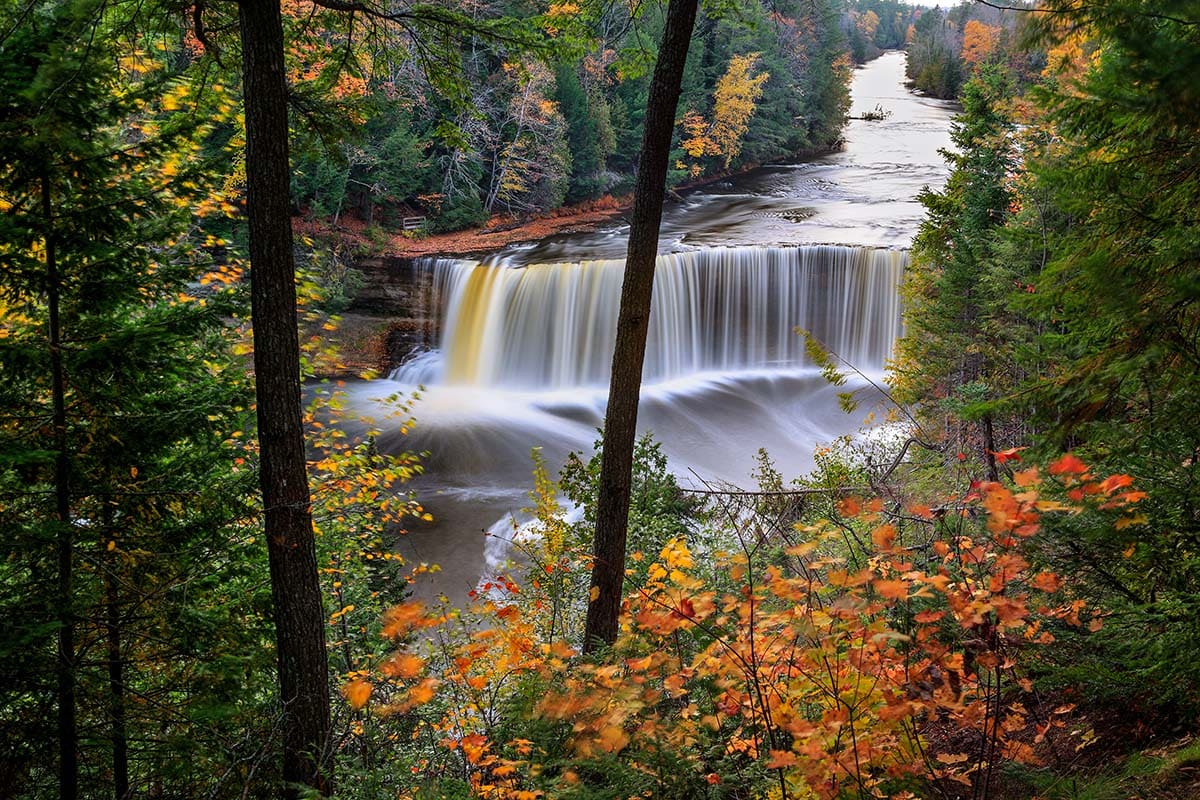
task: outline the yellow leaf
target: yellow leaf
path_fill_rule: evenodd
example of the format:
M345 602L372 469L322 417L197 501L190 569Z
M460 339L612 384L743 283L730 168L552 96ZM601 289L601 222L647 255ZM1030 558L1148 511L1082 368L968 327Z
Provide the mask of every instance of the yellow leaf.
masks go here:
M600 592L600 588L597 586L592 586L589 592L589 602L594 602L598 599Z
M627 735L621 727L617 726L606 726L601 730L597 739L600 746L605 752L612 753L619 752L627 746L629 739Z

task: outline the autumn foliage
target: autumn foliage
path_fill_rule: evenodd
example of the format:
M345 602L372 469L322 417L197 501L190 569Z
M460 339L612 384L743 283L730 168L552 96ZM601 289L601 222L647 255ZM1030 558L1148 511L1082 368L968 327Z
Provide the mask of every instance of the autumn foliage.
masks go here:
M1131 489L1129 476L1096 477L1070 454L1040 472L1036 467L1015 474L1015 486L983 482L935 507L888 508L880 501L841 500L836 521L798 528L787 543L734 534L723 549L676 538L666 542L626 599L619 638L612 650L593 660L581 660L572 643L546 637L544 593L518 586L507 574L494 581L471 619L411 602L391 609L383 630L398 646L368 677L346 684L348 702L392 719L418 717L448 757L457 758L476 796L507 798L566 796L599 775L622 775L655 797L695 796L714 786L737 785L771 797L905 797L923 779L981 785L999 760L1037 761L1034 743L1019 732L1063 726L1063 709L1040 718L1020 701L1030 684L1019 668L1022 651L1050 643L1064 626L1100 629L1103 614L1071 595L1068 581L1033 564L1027 550L1047 515L1096 510L1132 525L1143 494ZM961 751L930 747L926 734L931 726L958 729ZM504 737L513 730L546 730L554 736ZM518 714L522 728L504 725L505 714ZM586 569L561 558L553 569ZM846 547L847 528L862 547Z

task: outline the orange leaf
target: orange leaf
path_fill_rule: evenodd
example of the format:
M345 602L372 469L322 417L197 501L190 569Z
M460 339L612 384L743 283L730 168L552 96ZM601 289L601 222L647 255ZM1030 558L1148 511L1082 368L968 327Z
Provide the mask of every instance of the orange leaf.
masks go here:
M423 705L433 699L439 682L435 679L431 678L426 678L410 689L408 695L408 701L411 706Z
M411 679L417 677L424 668L424 660L411 653L398 653L393 656L383 665L382 670L385 675L405 679Z
M872 538L876 546L882 550L890 550L895 540L897 533L895 528L890 525L882 525L874 530L872 534Z
M428 626L425 618L426 612L424 604L419 601L400 603L388 610L384 615L383 636L391 638L400 638L415 628Z
M1031 467L1030 469L1014 473L1014 482L1019 487L1026 487L1037 484L1040 480L1038 467Z
M1020 461L1020 451L1026 448L1022 447L1016 447L1005 450L993 452L995 459L998 464L1003 464L1009 461Z
M341 687L341 692L351 707L356 710L363 708L366 704L373 690L373 686L369 682L361 680L355 680L346 684Z
M897 580L879 579L874 581L872 585L879 594L885 598L890 599L901 600L907 598L909 585L903 581Z
M1101 486L1106 493L1110 494L1120 488L1132 485L1133 481L1132 477L1128 475L1121 474L1108 477L1102 482Z
M766 766L769 769L781 769L796 766L798 762L798 758L794 752L779 750L770 750L770 758Z
M629 737L621 727L612 725L603 728L599 733L597 740L603 750L609 753L616 753L623 749L628 745Z
M956 764L966 762L970 757L966 754L957 754L939 753L935 758L940 762L946 764Z
M1042 572L1035 576L1032 582L1033 587L1041 591L1050 593L1058 590L1061 586L1063 582L1059 576L1050 572Z
M862 511L862 507L859 501L853 497L847 497L838 502L838 510L841 515L845 517L856 517L860 515Z

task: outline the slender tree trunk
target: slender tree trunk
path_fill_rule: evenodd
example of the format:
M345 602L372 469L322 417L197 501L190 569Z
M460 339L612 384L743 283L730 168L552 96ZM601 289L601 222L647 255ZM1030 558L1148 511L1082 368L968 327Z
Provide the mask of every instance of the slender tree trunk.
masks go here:
M649 90L621 298L605 422L591 583L593 599L589 605L585 628L585 652L603 643L610 644L616 639L622 595L633 455L639 399L668 162L682 77L697 12L697 0L669 0L663 37Z
M64 800L75 800L78 796L78 734L76 712L74 625L73 598L73 525L70 508L70 466L67 445L67 428L65 402L65 378L62 353L60 309L60 278L58 271L50 177L44 172L41 179L42 209L46 233L45 241L47 278L48 334L51 365L52 417L55 451L54 489L56 503L58 571L58 650L56 664L58 719L60 797Z
M100 543L102 560L104 567L107 659L109 678L109 711L111 728L110 737L112 753L114 800L127 800L130 796L124 665L122 654L122 636L118 574L120 556L115 553L107 553L103 539ZM103 530L106 537L114 536L112 504L106 496L103 514Z
M246 128L247 209L250 257L254 360L262 490L276 632L280 692L284 715L283 778L289 784L303 784L328 794L332 786L324 772L330 728L328 673L324 631L325 617L318 578L310 504L302 414L293 247L291 225L287 93L279 0L242 0L239 4Z
M1000 477L995 450L996 446L995 442L993 416L989 413L983 416L985 439L984 444L985 456L987 467L988 480L992 482L999 482Z

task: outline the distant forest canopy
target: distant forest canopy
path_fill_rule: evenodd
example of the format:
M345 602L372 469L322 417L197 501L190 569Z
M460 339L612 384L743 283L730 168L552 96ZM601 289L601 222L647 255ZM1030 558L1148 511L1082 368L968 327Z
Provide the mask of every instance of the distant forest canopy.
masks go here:
M301 148L296 157L295 202L309 216L336 221L350 214L370 224L395 227L403 215L427 216L429 230L452 230L481 224L494 214L526 215L632 190L650 73L663 22L662 7L650 6L631 19L629 6L614 3L597 13L569 4L553 5L548 18L562 20L553 52L532 53L482 39L464 44L462 56L465 102L453 103L414 70L393 66L391 74L371 74L355 87L361 122L351 136ZM745 3L702 10L687 62L669 182L674 186L771 160L791 158L837 145L847 115L852 61L873 57L880 47L900 47L912 11L888 11L888 24L871 25L869 47L858 30L875 12L844 8L834 0L784 0ZM906 8L895 3L864 3L882 10Z
M908 50L907 75L913 87L927 94L944 99L956 98L967 81L983 66L995 64L1012 79L1017 89L1024 89L1040 80L1048 63L1046 52L1039 46L1032 44L1026 28L1033 18L1024 9L1032 8L1032 4L1013 3L1011 9L1004 10L978 3L964 3L954 8L908 9L912 13L903 44Z

